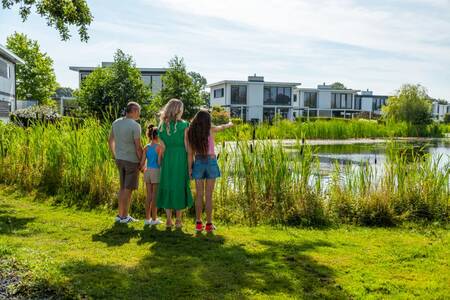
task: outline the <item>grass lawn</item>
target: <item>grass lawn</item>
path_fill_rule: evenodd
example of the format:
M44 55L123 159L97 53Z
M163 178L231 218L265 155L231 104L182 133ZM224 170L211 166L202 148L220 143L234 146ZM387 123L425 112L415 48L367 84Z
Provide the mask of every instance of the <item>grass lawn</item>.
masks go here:
M444 299L450 296L450 235L448 229L432 227L421 228L417 226L388 229L383 228L343 227L327 230L266 227L251 228L221 225L214 236L194 236L192 219L186 220L186 228L182 231L166 232L163 226L157 229L144 229L141 222L130 225L113 225L113 215L105 212L89 212L53 206L32 196L27 196L0 185L0 282L10 282L9 292L19 291L23 297L41 297L46 294L55 298L158 299L186 298L191 299L277 299L292 298L299 299L397 298ZM0 290L5 295L5 283Z

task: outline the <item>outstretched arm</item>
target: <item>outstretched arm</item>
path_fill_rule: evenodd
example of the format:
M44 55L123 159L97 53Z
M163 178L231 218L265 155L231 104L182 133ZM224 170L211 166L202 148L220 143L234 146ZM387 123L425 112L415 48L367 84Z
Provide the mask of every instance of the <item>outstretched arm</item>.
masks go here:
M221 126L215 126L211 128L212 133L213 132L217 132L222 131L235 125L231 122L227 123L229 124L219 125Z

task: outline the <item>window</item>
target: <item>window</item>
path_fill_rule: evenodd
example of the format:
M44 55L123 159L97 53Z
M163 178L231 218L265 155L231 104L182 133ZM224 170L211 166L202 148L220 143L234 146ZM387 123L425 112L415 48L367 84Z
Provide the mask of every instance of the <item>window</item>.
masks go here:
M331 96L331 108L336 109L350 109L352 108L351 103L351 96L350 94L338 93L332 93Z
M264 104L267 105L291 105L291 88L289 87L264 87Z
M297 94L294 94L293 97L293 102L297 102Z
M304 95L304 106L306 107L313 108L317 108L317 93L315 92L305 92Z
M221 89L215 89L214 92L214 98L220 98L224 97L224 88L219 88Z
M245 121L246 119L247 114L247 110L246 107L240 106L242 107L231 107L230 110L230 116L233 118L240 118Z
M231 86L231 104L246 104L247 102L247 86L243 85L238 85L240 86Z
M372 103L372 107L373 111L381 110L381 107L385 105L386 103L386 98L384 97L376 97L378 98L373 98Z
M360 96L356 96L355 98L354 109L357 110L361 110L361 98Z
M9 67L7 63L5 62L7 61L0 60L0 76L5 78L9 78Z
M263 117L264 121L266 121L271 122L275 116L275 108L263 108Z

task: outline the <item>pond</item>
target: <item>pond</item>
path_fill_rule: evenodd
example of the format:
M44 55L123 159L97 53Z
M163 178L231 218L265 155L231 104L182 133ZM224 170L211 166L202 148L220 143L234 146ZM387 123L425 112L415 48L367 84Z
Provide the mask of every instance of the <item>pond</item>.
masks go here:
M360 166L363 164L368 164L378 171L382 171L387 158L387 153L388 145L386 141L381 143L368 143L346 144L330 144L316 145L312 146L316 156L320 162L320 168L323 174L328 174L332 171L333 167L336 163L343 165L350 164L356 166ZM395 147L402 149L409 152L413 152L420 155L431 154L434 159L440 158L439 165L443 167L450 162L450 140L446 139L444 140L416 141L397 141Z

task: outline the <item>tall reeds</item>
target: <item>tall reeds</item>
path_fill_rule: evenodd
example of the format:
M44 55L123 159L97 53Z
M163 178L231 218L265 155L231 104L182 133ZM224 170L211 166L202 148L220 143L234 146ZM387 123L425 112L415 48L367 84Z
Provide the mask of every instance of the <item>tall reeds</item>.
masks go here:
M319 226L335 223L352 223L366 225L392 225L405 220L416 220L449 222L450 178L450 165L443 163L442 157L435 157L391 143L388 148L388 155L382 175L368 163L358 166L336 164L330 177L321 174L319 162L313 148L298 141L293 147L284 148L281 143L251 142L245 132L235 132L234 143L222 143L219 162L223 176L217 180L214 196L215 206L215 218L224 222L253 225L262 224L284 224L310 226ZM65 121L54 124L38 124L27 129L11 125L0 125L0 182L17 186L26 190L38 190L54 197L58 202L87 208L98 207L115 208L118 183L115 164L108 150L107 142L110 126L88 118L82 124ZM134 200L133 209L135 213L143 212L144 188L142 181Z

